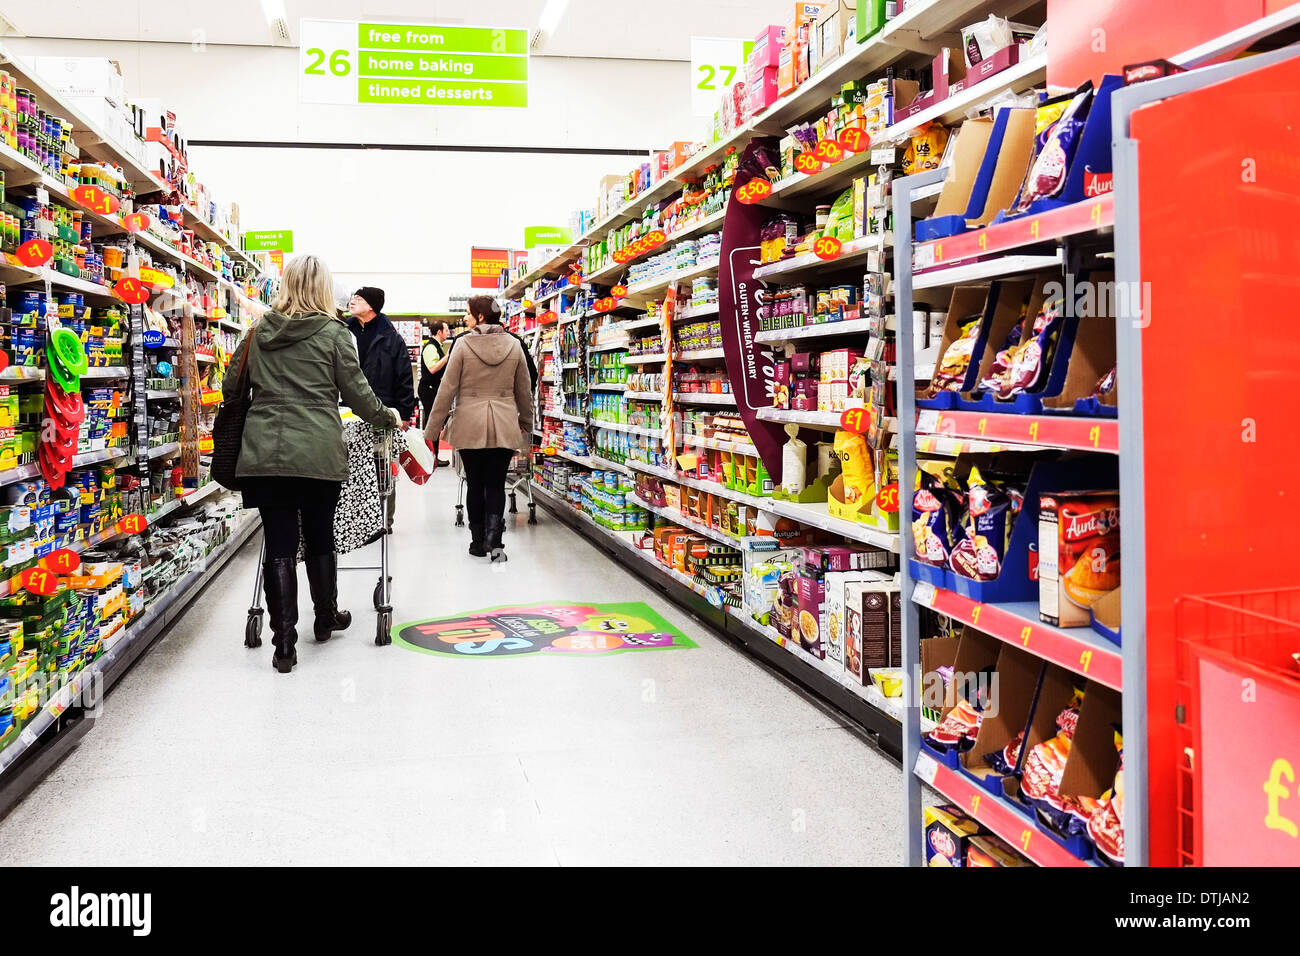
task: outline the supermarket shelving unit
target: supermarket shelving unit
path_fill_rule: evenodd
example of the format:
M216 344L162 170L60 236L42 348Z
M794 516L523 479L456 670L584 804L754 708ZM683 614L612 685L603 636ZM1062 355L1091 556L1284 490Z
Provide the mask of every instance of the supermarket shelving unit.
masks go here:
M255 515L246 518L201 563L151 601L144 611L106 641L105 653L83 669L30 720L16 739L0 751L0 815L6 812L93 727L94 717L83 711L79 697L92 684L97 697L112 687L261 524ZM165 290L157 295L156 307L183 313L184 340L168 338L161 347L171 353L177 376L193 375L198 365L215 366L216 356L194 353L193 322L208 322L227 332L241 332L266 307L248 295L248 289L147 232L128 234L128 243L204 283L215 284L226 296L225 310L211 315ZM35 92L44 108L73 122L75 140L83 158L118 166L139 195L173 189L153 175L139 154L106 133L74 106L55 94L30 65L0 43L0 61L21 86ZM157 405L180 400L188 411L197 399L197 380L177 389L148 389L144 380L142 308L130 306L124 328L133 340L121 366L91 368L81 377L87 385L122 381L137 395L135 410L140 417ZM92 224L95 238L119 236L127 232L117 214L103 215L78 206L65 183L52 178L23 154L0 146L0 167L11 190L42 189L52 203L79 209ZM134 449L118 447L77 455L73 467L112 461L147 478L150 464L189 453L197 464L199 434L187 434L183 440L148 448L145 431L136 424L130 429ZM121 304L111 288L47 268L29 269L6 259L0 262L0 280L12 286L37 285L50 293L75 292L83 294L91 305ZM218 243L232 261L248 271L259 267L239 246L238 239L216 229L197 209L183 202L184 225L206 241ZM152 525L209 499L220 487L209 482L182 496L162 502L145 515ZM0 384L44 381L43 369L10 368L0 373ZM40 475L38 465L26 464L0 471L0 486ZM71 546L78 553L119 536L111 529ZM8 593L13 584L6 574L0 593Z

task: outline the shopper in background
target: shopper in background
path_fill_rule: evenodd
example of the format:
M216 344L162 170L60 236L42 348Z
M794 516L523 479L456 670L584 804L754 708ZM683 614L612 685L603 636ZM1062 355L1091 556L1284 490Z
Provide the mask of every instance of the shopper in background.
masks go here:
M521 336L507 330L508 334L512 335L519 343L524 352L525 362L526 360L532 390L536 391L537 384L539 376L535 361L524 340ZM449 353L459 339L464 337L468 332L473 330L479 322L472 315L467 314L464 321L466 330L453 338L448 348Z
M501 324L501 311L492 296L475 296L468 299L469 314L476 319L472 332L462 336L451 355L425 430L426 439L436 442L446 422L448 438L460 455L467 486L467 507L472 539L469 550L475 557L490 554L493 561L505 560L503 544L506 475L513 455L530 446L533 417L532 394L524 348Z
M384 290L373 287L362 287L355 292L349 303L350 318L347 326L356 339L357 353L362 370L371 387L382 402L397 409L404 423L410 419L416 406L413 371L408 347L389 319L382 311L385 300ZM391 493L387 500L387 530L391 532L397 495Z
M274 642L273 666L285 674L296 664L298 606L296 563L301 529L309 586L315 611L314 634L318 642L351 625L351 615L337 608L337 560L333 533L336 505L349 467L338 408L340 397L359 417L376 427L400 427L402 415L382 403L363 376L349 331L336 311L330 271L317 257L300 255L286 264L278 297L270 310L241 341L230 361L235 369L247 358L252 398L243 433L237 470L245 507L259 509L265 536L264 586Z
M447 342L450 336L450 324L443 320L434 320L431 327L431 337L421 352L420 377L418 394L423 410L422 425L427 425L431 409L444 373L445 366L449 359L449 346ZM444 467L448 465L447 461L439 459L437 464Z

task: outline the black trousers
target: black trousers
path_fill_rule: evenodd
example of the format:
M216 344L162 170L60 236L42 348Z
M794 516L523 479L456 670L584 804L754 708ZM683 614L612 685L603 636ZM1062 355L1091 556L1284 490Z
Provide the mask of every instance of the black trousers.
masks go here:
M471 524L483 523L486 515L503 515L505 508L505 478L515 450L506 448L487 448L483 449L463 449L459 450L466 481L468 519Z
M422 406L423 413L421 419L421 427L427 427L429 416L433 405L436 399L437 389L421 389L418 396Z
M335 513L341 489L340 482L312 482L313 487L296 502L284 500L280 494L257 504L263 524L267 559L284 558L295 558L298 552L300 523L304 550L307 555L328 554L335 551L334 528Z

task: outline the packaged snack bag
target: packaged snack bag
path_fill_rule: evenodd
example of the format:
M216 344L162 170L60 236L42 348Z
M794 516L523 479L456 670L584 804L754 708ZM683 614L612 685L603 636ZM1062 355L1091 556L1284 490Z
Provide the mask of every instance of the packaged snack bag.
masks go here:
M1060 117L1047 132L1043 146L1031 165L1015 208L1016 212L1025 212L1035 200L1055 196L1063 187L1070 162L1078 145L1091 103L1093 92L1090 81L1074 95Z
M948 129L941 124L932 121L919 128L911 137L905 150L903 158L903 174L908 175L939 168L948 140Z
M1115 865L1122 865L1124 860L1123 808L1124 798L1123 744L1122 731L1115 727L1114 739L1116 748L1120 755L1120 766L1117 771L1112 789L1103 794L1099 801L1099 805L1087 822L1088 835L1100 853Z
M956 519L960 502L948 486L941 462L919 462L913 501L912 529L917 560L940 567L946 566L954 545L954 538L958 541L964 536Z
M1025 759L1021 781L1021 793L1058 831L1067 836L1080 834L1086 831L1087 819L1095 809L1096 801L1090 801L1094 806L1090 807L1062 797L1059 792L1060 782L1069 755L1084 691L1076 690L1074 702L1057 716L1058 733L1030 750Z
M834 440L834 453L841 463L845 504L854 505L866 498L874 497L875 489L871 454L864 437L841 429L836 432Z
M930 396L942 391L957 391L962 388L979 334L981 323L981 315L967 318L960 327L960 335L949 345L936 368L930 391Z
M938 749L966 751L973 747L979 731L982 714L973 704L963 699L952 708L940 724L926 735L927 742Z
M1054 298L1044 302L1033 322L1032 327L1022 341L1018 341L998 352L986 378L979 383L979 390L992 392L999 399L1006 400L1019 393L1032 390L1038 385L1044 369L1049 367L1063 321L1064 299Z
M984 761L997 772L1001 774L1014 774L1017 770L1025 735L1022 730L1014 737L1008 743L1002 750L983 755Z
M965 537L953 548L948 565L956 573L971 579L985 581L994 580L998 577L1009 540L1012 524L1011 499L1003 490L985 480L977 467L972 466L968 478L967 511L968 518Z

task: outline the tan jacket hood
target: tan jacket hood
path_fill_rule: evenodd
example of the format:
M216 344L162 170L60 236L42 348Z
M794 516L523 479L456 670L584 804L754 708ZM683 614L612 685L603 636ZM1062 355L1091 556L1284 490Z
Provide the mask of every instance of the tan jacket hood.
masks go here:
M517 350L521 350L520 343L512 336L503 330L495 333L470 333L462 336L459 346L470 349L477 358L486 365L498 366Z

